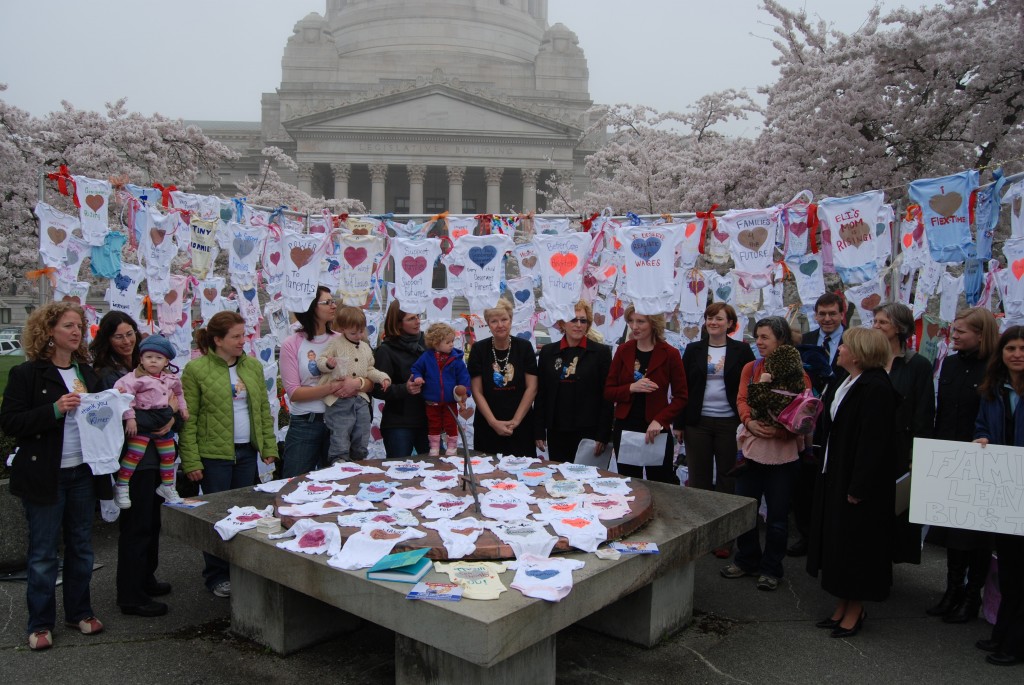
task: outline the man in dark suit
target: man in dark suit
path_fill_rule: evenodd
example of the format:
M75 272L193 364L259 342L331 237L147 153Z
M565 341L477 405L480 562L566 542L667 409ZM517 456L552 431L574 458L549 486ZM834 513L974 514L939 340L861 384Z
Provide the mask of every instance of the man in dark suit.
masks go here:
M804 345L819 346L828 356L833 375L822 392L823 400L847 377L848 372L837 364L837 352L845 331L845 302L840 294L829 292L819 297L815 304L815 321L819 325L802 336ZM820 454L818 459L810 463L803 460L794 495L793 511L799 538L786 550L789 556L803 556L807 553L808 539L816 475L820 468ZM814 436L815 454L824 446L824 436L820 433L823 422L820 418ZM815 382L816 389L820 389Z

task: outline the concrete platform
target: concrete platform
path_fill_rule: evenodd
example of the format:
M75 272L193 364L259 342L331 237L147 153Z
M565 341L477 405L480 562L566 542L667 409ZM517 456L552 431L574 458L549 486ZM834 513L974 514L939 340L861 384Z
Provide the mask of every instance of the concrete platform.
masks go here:
M273 496L241 490L207 496L209 504L193 509L164 508L164 532L184 542L230 561L233 575L232 624L237 631L285 655L353 628L353 615L396 632L396 682L479 682L482 676L493 682L523 682L524 668L531 682L555 682L553 635L586 618L588 628L648 647L687 626L693 614L693 563L712 548L740 534L754 522L753 500L651 483L656 509L655 519L632 538L657 542L662 553L603 561L582 552L567 555L587 562L575 575L574 590L558 604L528 598L511 589L495 601L412 602L403 598L410 586L404 584L366 581L364 571L346 572L328 567L325 558L294 554L276 548L264 535L249 530L224 543L211 527L231 505L267 506ZM426 580L447 580L447 576L431 573ZM512 581L511 573L501 576L506 586Z

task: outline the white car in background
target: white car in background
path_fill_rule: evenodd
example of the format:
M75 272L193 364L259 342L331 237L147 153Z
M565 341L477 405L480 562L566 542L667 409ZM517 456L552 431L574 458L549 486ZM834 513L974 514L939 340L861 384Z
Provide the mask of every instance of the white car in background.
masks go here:
M0 356L7 355L19 355L23 354L20 341L15 339L14 340L8 339L0 339Z

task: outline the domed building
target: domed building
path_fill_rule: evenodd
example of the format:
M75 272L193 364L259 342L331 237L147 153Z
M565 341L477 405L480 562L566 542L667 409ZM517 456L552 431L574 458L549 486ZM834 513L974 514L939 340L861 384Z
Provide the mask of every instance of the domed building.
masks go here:
M327 0L325 14L311 13L296 24L282 57L282 80L277 92L262 94L262 122L197 122L207 134L237 150L243 157L220 180L228 189L241 175L258 173L263 146L280 146L298 161L297 186L314 196L358 198L373 212L432 214L444 211L473 214L536 210L539 188L552 173L572 177L578 189L587 185L582 161L602 142L603 135L581 137L597 116L589 95L587 62L576 35L562 24L548 25L546 0Z

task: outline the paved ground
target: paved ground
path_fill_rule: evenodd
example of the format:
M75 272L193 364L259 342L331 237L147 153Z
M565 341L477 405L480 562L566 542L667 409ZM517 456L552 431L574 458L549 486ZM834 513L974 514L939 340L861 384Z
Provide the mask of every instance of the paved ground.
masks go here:
M869 605L864 632L852 639L834 640L812 623L830 612L831 601L802 569L802 560L787 559L787 576L774 594L756 590L753 577L727 581L717 575L722 562L709 556L698 563L695 593L696 617L692 626L653 649L643 650L582 629L569 629L558 636L558 682L567 685L600 685L604 683L929 683L1024 683L1024 666L1005 668L989 666L972 644L990 630L980 621L954 627L925 616L923 609L935 600L944 572L943 550L927 547L921 567L897 567L895 595L886 603ZM105 566L94 573L94 607L108 630L91 638L61 627L55 633L56 646L47 653L30 653L23 634L25 621L24 584L0 583L0 683L60 683L233 684L318 682L375 684L394 681L392 633L368 624L356 633L285 658L270 654L258 645L232 636L228 625L229 603L204 591L200 577L201 559L198 552L165 538L160 577L174 585L167 617L148 619L119 615L115 603L116 525L97 525L96 557Z

